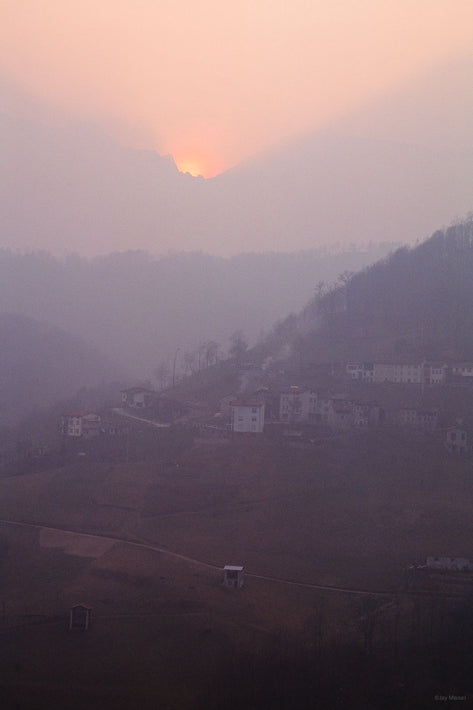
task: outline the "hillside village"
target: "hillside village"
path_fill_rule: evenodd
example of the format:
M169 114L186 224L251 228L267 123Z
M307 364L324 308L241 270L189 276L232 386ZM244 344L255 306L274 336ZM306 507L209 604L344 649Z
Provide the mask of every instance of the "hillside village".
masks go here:
M473 394L473 363L466 333L456 328L456 342L443 336L426 346L438 323L406 330L401 310L395 306L398 331L390 341L391 327L379 318L379 332L369 342L368 324L354 317L349 280L335 287L337 309L330 291L304 312L276 325L266 339L249 349L241 336L227 359L204 362L196 372L173 372L173 385L156 389L150 381L119 381L102 388L82 388L77 395L48 409L36 409L18 427L3 431L0 453L0 552L4 639L2 662L11 674L28 658L21 675L36 687L47 673L51 693L66 674L80 688L86 675L90 696L103 692L106 675L98 659L132 671L137 680L122 707L147 707L146 688L152 688L155 698L175 698L192 687L186 707L209 708L207 690L222 686L214 710L224 707L228 687L251 693L235 707L278 707L268 700L274 687L292 708L296 686L297 707L313 707L313 678L322 697L330 699L334 681L346 706L377 707L379 677L393 699L392 707L404 707L417 683L426 697L436 692L430 658L437 658L448 688L462 697L471 676L471 603L473 558L471 545ZM64 670L56 672L47 661L46 648L59 648ZM116 672L107 693L110 708L122 691ZM74 690L63 692L69 708ZM458 302L448 312L455 319Z
M126 430L126 422L148 422L157 426L193 426L202 436L223 438L238 434L277 436L292 442L311 442L319 434L369 430L381 427L398 427L408 432L430 434L442 439L446 447L453 452L469 453L471 449L471 423L464 420L464 412L441 409L442 391L457 393L461 389L470 394L473 383L473 363L457 362L453 363L425 361L421 363L329 363L319 368L319 379L326 385L313 388L298 384L277 387L274 380L283 377L254 366L240 369L237 381L246 383L246 389L219 397L218 405L213 407L211 402L182 399L182 394L171 391L158 392L146 387L135 386L121 391L121 406L109 410L114 414L86 412L64 412L61 422L61 433L69 437L87 439L102 435L116 436ZM424 406L425 392L437 391L439 406ZM400 402L396 407L386 401L385 392L402 394ZM401 403L403 394L410 404ZM352 389L360 386L357 397ZM117 415L122 417L121 426L117 421ZM324 377L320 372L330 373Z

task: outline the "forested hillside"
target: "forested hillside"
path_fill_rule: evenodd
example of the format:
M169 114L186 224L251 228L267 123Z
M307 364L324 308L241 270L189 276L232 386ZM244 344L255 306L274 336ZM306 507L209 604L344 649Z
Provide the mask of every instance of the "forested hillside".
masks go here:
M277 325L266 342L265 354L276 356L291 344L293 356L300 362L318 362L330 360L417 359L425 357L432 358L473 359L473 219L468 219L443 231L437 231L426 241L413 248L402 247L385 258L355 274L344 272L330 288L319 282L316 295L298 316L292 316Z

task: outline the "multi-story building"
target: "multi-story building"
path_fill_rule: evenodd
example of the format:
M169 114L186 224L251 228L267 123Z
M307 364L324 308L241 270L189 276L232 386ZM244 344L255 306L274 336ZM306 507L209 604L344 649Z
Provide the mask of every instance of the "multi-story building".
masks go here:
M308 400L307 397L307 390L299 387L300 386L291 386L291 387L281 392L280 399L280 406L279 417L280 421L293 423L302 421L308 416L307 407Z
M374 364L372 363L351 362L346 365L346 373L349 379L354 380L366 382L373 382L374 374Z
M427 385L442 385L446 383L447 377L448 367L446 363L438 362L429 362L427 361L423 363L424 369L423 378L424 376L424 383Z
M231 403L231 427L233 432L246 433L262 433L264 428L264 420L265 406L262 402L255 400L236 400Z
M438 410L432 409L420 409L413 407L406 407L399 410L399 422L402 426L423 431L432 431L437 428L438 420Z
M293 386L281 392L280 398L279 419L290 423L314 421L318 418L318 403L319 399L317 393L312 390Z
M374 363L374 369L373 382L378 383L388 382L410 384L422 384L424 380L424 364L411 364Z

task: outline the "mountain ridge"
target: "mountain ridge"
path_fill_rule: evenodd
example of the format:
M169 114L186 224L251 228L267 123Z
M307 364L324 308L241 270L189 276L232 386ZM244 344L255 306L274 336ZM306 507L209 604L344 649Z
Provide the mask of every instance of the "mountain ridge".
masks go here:
M38 245L52 252L75 251L90 256L134 247L160 255L171 249L198 250L229 256L242 252L299 250L327 245L387 241L411 242L428 237L439 225L447 225L472 209L473 137L468 142L468 116L473 117L473 105L463 91L452 92L451 85L464 87L473 71L471 60L438 68L425 79L413 81L410 87L395 92L322 129L305 133L207 180L180 173L172 159L150 151L121 146L102 131L87 124L70 125L63 119L55 122L46 111L20 110L15 101L7 101L0 127L0 156L6 169L0 188L0 217L4 226L2 244L10 248L33 249ZM462 143L470 147L461 150L455 143L455 127L461 128Z

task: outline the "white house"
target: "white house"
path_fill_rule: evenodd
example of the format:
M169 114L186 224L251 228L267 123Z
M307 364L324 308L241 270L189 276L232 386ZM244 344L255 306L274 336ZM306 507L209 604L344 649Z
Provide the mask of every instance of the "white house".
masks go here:
M231 427L233 432L246 433L262 433L264 428L264 419L265 407L264 403L254 400L236 400L231 403Z
M79 437L90 438L99 434L100 433L101 419L99 415L93 413L83 412L70 412L62 415L61 429L63 434L72 437Z
M147 408L152 404L154 393L153 391L142 387L133 387L121 391L122 399L122 406L138 409Z

